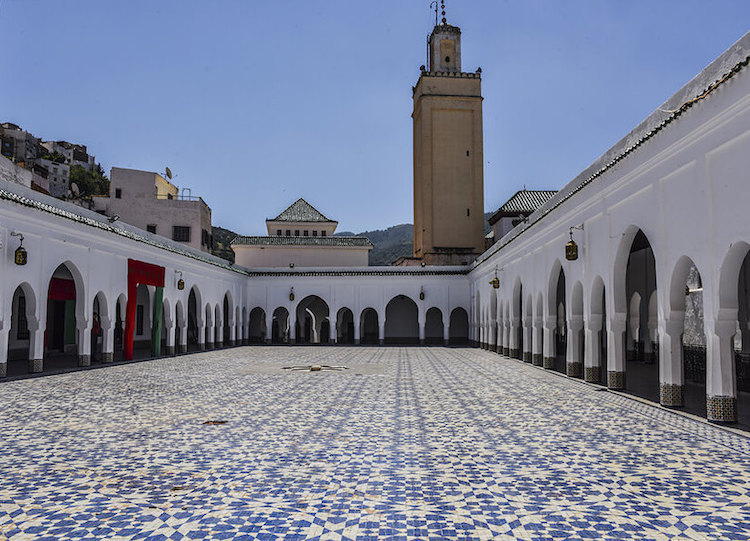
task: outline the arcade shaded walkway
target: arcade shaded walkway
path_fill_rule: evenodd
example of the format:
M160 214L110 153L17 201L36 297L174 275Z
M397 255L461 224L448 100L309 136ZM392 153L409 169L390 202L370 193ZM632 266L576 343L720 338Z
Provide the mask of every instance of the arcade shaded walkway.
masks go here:
M750 535L750 439L478 349L428 348L266 347L229 349L87 371L0 383L0 401L4 404L0 438L4 445L0 495L0 538L63 540L77 538L158 539L368 539L400 536L405 539L581 539L747 539ZM281 367L311 364L349 366L342 371L288 371Z

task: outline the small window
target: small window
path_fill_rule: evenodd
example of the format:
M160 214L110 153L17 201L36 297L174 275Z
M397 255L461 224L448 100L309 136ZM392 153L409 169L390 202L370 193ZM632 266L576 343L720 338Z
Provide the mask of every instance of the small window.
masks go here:
M295 235L296 237L300 236L300 230L295 230Z
M282 234L282 229L281 231L280 229L276 231L277 236L281 236Z
M115 191L115 198L120 199L122 194L122 190L120 188L116 188Z
M324 229L321 233L323 237L326 237L327 235L327 233Z
M303 233L303 234L305 237L309 236L309 232L308 230L304 230Z
M448 56L445 57L445 62L448 63L450 63L450 57Z
M155 224L148 224L146 229L147 229L148 232L151 233L155 234L157 229L157 225Z
M468 157L470 156L470 152L468 149L466 152L466 156Z
M290 230L286 230L285 233L286 236L289 237L291 236L291 232Z
M315 237L317 237L318 233L317 229L312 231L312 236Z
M180 242L190 242L191 232L191 228L188 226L173 226L173 240Z
M470 216L470 210L471 209L467 208L467 217Z

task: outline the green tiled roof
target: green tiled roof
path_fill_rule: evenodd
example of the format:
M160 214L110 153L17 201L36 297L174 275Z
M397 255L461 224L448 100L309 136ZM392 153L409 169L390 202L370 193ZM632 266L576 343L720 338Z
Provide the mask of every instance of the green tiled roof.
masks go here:
M305 222L317 222L338 223L331 220L321 213L301 197L276 217L269 221Z
M522 189L517 192L497 210L489 220L491 226L504 216L511 216L515 217L521 214L530 214L543 205L558 192L554 190L530 190Z

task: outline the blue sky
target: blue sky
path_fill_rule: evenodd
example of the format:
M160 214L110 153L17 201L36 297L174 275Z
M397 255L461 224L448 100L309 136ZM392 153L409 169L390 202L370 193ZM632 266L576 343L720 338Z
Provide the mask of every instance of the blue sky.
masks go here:
M13 121L43 139L62 139L85 144L107 170L112 166L161 171L168 165L177 176L174 183L202 196L213 209L213 223L246 234L264 233L264 218L272 217L301 196L339 223L339 229L357 232L413 221L411 94L425 56L425 38L435 21L427 0L319 0L315 2L296 0L0 0L1 70L0 121ZM461 27L463 67L466 72L482 67L484 107L485 210L494 210L519 188L557 189L567 183L750 29L750 0L447 0L448 22Z

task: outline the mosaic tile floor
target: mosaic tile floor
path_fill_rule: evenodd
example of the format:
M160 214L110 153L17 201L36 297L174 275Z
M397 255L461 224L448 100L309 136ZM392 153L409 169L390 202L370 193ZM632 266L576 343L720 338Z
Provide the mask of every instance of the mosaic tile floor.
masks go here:
M0 384L3 419L0 430L0 537L15 540L118 539L170 540L211 539L301 540L306 539L750 539L750 439L477 349L401 348L258 347L233 349ZM349 370L310 372L281 370L285 366L306 364L346 365Z

